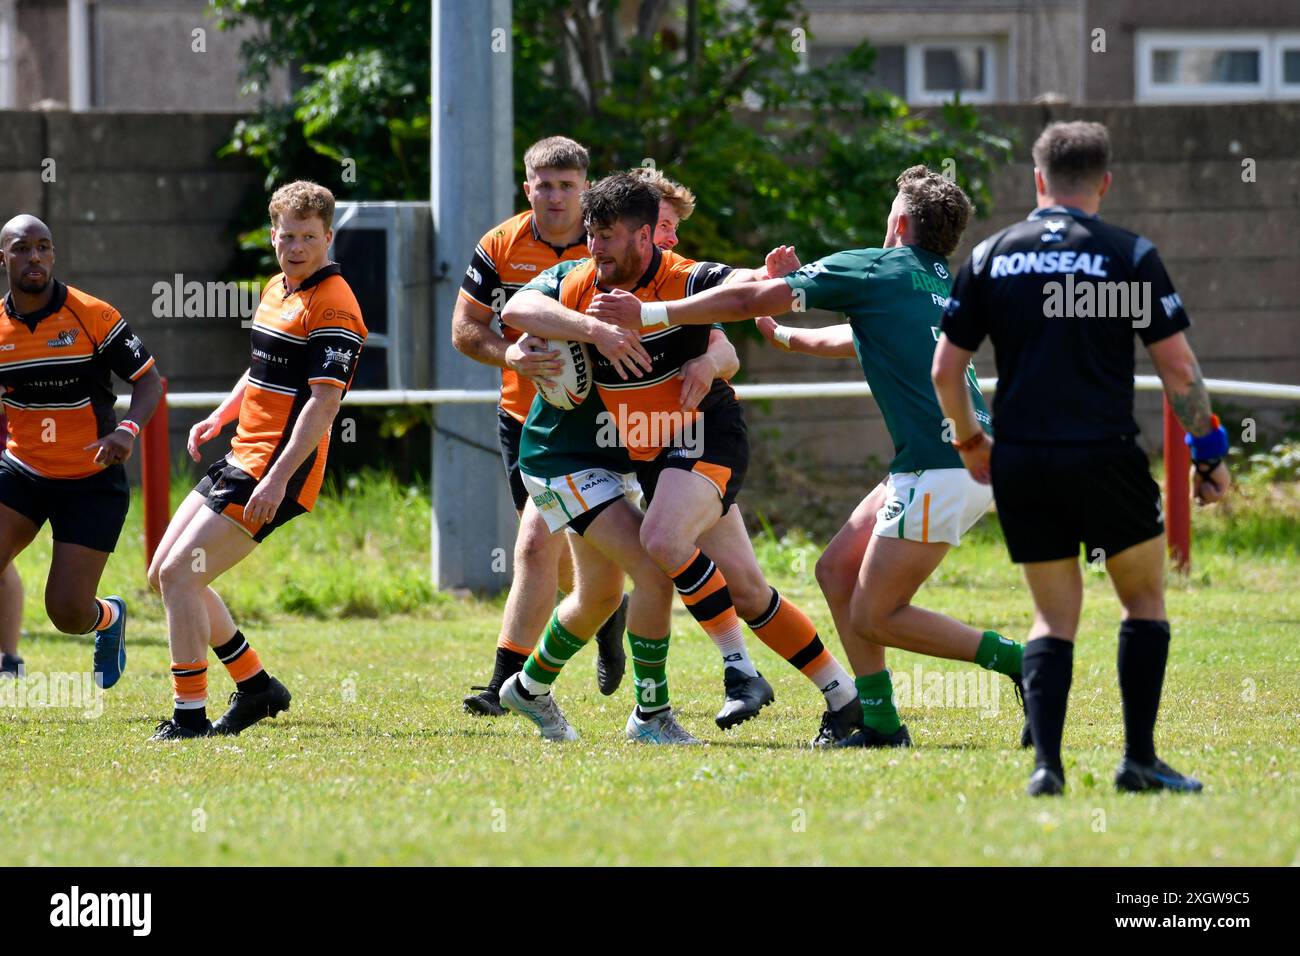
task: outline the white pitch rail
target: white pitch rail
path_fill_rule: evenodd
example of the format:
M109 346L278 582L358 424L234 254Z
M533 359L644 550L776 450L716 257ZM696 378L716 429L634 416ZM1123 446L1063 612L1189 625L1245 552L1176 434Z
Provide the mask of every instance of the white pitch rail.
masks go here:
M353 390L345 397L343 405L379 406L496 403L499 396L497 390L434 389L430 390ZM741 399L810 399L870 397L872 393L865 381L843 382L744 384L735 386ZM1300 385L1292 385L1206 378L1205 385L1209 393L1300 401ZM170 408L215 408L227 397L228 392L168 393L166 402ZM1135 376L1135 388L1140 391L1160 391L1163 386L1158 376ZM997 378L979 379L980 389L991 392L996 390ZM116 407L123 410L129 406L129 397L120 396Z

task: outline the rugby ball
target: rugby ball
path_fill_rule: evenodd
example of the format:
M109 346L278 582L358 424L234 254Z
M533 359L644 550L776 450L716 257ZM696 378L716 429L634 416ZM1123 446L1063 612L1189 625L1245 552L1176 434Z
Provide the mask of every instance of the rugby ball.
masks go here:
M591 390L593 367L589 351L585 342L551 339L546 341L545 349L559 351L563 369L553 380L553 386L543 382L536 382L538 391L545 402L561 410L571 410L581 404Z

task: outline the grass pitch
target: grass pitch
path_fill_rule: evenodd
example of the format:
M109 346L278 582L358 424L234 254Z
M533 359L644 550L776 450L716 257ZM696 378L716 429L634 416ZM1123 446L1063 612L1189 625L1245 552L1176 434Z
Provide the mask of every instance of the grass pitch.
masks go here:
M1110 783L1123 741L1114 663L1118 606L1102 576L1090 574L1065 743L1069 791L1063 800L1033 801L1022 794L1032 760L1015 746L1021 718L1008 682L998 677L999 700L955 700L937 690L900 708L918 746L903 752L814 753L806 749L822 709L819 693L750 635L751 651L778 698L759 718L725 735L711 721L721 701L720 665L711 645L682 611L676 611L669 675L672 696L683 723L709 745L679 750L625 744L622 726L632 705L630 682L612 699L596 693L592 647L576 657L557 685L559 699L583 738L573 745L544 745L521 718L475 719L460 712L460 697L488 676L501 603L433 595L427 585L428 511L420 494L370 480L322 501L317 513L276 534L222 589L262 659L295 693L292 710L236 739L147 745L155 721L171 712L167 647L159 603L144 590L137 506L104 583L130 600L129 668L96 717L31 696L0 706L2 864L1136 864L1300 864L1300 691L1298 497L1275 486L1248 488L1230 511L1196 517L1194 574L1171 580L1169 600L1174 637L1157 741L1162 757L1208 785L1201 797L1117 796ZM1029 599L989 517L921 592L918 603L1022 639L1030 618ZM90 667L90 641L56 634L43 616L40 593L49 550L48 531L18 563L28 588L23 653L30 673L81 672ZM778 586L811 613L837 656L844 659L811 575L818 547L807 539L761 537L760 558ZM977 668L892 653L895 675L977 674ZM210 669L210 713L219 713L233 685L215 660Z

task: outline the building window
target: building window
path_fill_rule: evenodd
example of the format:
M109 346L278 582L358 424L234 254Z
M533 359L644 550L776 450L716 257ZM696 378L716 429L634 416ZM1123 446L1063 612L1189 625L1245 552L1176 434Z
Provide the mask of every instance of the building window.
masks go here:
M936 41L915 43L908 46L907 71L907 99L917 104L930 104L948 101L958 94L967 102L991 102L994 98L995 55L993 43L973 41Z
M1257 86L1261 83L1261 69L1262 51L1254 49L1157 49L1152 52L1153 83L1161 86L1182 85L1224 85L1229 84Z
M1139 31L1137 36L1136 89L1138 102L1191 102L1269 99L1300 96L1300 37L1294 34Z
M1300 84L1300 49L1290 49L1282 51L1283 63L1283 81L1284 85Z
M16 0L0 0L0 109L12 109L16 107L17 56L16 43L17 39L16 26Z
M1276 50L1276 72L1278 97L1283 98L1300 98L1300 34L1286 34L1278 37L1275 44Z

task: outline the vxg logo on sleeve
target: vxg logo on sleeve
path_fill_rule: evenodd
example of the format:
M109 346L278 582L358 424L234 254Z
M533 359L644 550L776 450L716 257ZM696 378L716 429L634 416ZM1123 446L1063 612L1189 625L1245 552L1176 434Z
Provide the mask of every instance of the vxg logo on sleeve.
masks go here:
M152 901L150 893L82 893L77 885L73 885L69 893L56 893L51 898L50 924L54 927L130 927L134 936L148 936L151 931L151 911Z

